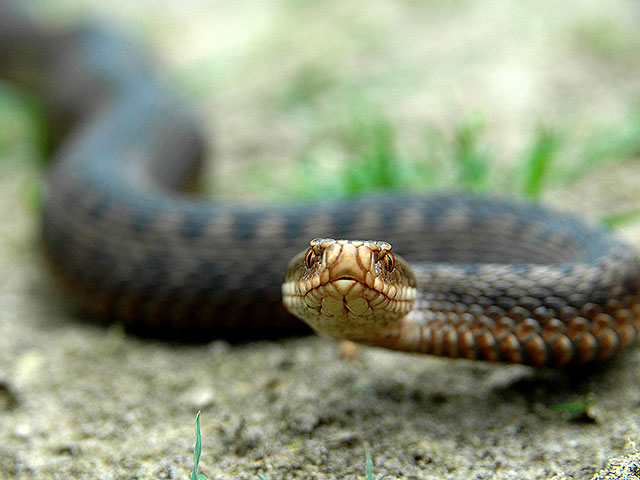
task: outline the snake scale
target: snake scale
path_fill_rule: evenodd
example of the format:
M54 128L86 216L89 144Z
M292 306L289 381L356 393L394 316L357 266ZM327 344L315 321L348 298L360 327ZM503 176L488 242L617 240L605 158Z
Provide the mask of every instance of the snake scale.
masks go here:
M55 271L80 308L94 316L120 320L133 330L191 338L280 336L304 325L283 308L281 290L289 310L329 336L397 349L454 357L555 366L604 359L633 342L640 331L640 268L635 250L611 234L584 220L521 201L465 194L369 196L352 200L299 203L292 205L248 205L240 202L214 203L184 194L181 189L197 171L205 148L191 107L164 83L145 54L117 36L94 26L52 32L33 22L9 0L0 0L0 73L36 91L49 114L51 137L61 138L47 180L43 211L43 244ZM331 237L386 241L335 241Z

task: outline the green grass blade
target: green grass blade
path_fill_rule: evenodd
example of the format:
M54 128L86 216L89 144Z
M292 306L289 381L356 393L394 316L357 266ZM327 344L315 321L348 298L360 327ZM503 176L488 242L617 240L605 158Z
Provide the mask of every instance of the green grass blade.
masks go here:
M194 448L194 467L189 480L208 480L205 476L197 472L199 464L201 453L201 449L202 445L200 427L200 411L198 411L196 418L196 425L195 429L196 433L196 442Z
M640 220L640 210L637 209L633 210L616 214L612 214L604 216L601 220L606 226L612 229L623 227L623 226L637 222Z
M595 420L590 416L588 410L595 396L595 395L591 389L581 400L575 402L565 403L553 405L548 407L549 411L564 412L568 415L569 420L591 423Z
M365 462L366 472L366 480L373 480L373 466L371 456L369 452L366 452L366 458Z
M523 175L524 179L522 187L523 194L531 198L537 198L540 196L545 178L554 157L558 150L559 142L557 135L550 128L540 127L537 131L528 154L525 159L524 164Z

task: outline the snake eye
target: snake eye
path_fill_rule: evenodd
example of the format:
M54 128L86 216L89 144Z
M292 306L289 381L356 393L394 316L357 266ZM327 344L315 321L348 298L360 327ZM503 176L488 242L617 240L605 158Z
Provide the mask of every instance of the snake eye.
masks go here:
M395 265L395 259L394 255L390 252L387 252L383 258L383 262L385 267L388 272L390 272L394 269Z
M315 253L313 249L309 248L305 256L304 261L306 267L310 269L313 265L315 258Z

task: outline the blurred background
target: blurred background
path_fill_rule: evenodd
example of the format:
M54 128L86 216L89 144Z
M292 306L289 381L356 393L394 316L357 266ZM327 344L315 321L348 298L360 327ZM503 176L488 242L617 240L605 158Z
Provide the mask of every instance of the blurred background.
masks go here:
M314 196L346 196L379 189L427 190L453 188L527 196L604 220L640 248L640 3L634 0L520 0L516 2L459 0L227 0L16 0L52 29L92 21L121 32L153 53L170 81L197 108L211 146L204 194L217 198L276 201ZM394 478L547 478L559 471L573 472L567 478L586 478L638 437L638 360L632 353L587 379L532 380L527 369L401 355L364 348L358 361L339 361L334 344L314 337L230 347L222 341L196 348L142 341L115 328L106 329L81 320L65 307L41 259L39 208L46 161L42 146L46 126L35 95L0 79L0 220L0 336L0 470L21 478L187 478L193 457L193 414L203 409L204 471L209 478L254 478L263 467L269 478L363 478L364 452L371 449L377 479L387 472ZM548 406L588 400L594 392L596 420L580 423L560 420Z
M487 190L525 195L598 216L615 225L633 220L640 209L640 169L637 159L640 148L640 5L632 0L590 1L476 1L395 0L351 3L340 0L255 0L237 1L195 0L112 0L24 0L23 4L45 23L57 28L87 20L109 24L153 52L172 83L197 107L212 146L205 190L208 196L274 200L307 196L345 196L378 189L418 190L448 188ZM34 104L14 87L0 82L0 157L5 165L11 157L18 165L38 155L43 123ZM27 188L28 196L37 197L37 187Z

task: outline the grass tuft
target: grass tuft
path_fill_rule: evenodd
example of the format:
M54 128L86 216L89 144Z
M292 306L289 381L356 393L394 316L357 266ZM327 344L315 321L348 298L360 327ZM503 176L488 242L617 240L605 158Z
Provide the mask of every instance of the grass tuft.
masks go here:
M603 128L599 128L593 131L583 144L578 146L579 158L574 167L568 171L569 180L579 177L591 171L596 167L618 161L623 161L640 156L640 105L635 105L622 123Z
M457 184L468 190L482 190L487 188L491 163L491 156L489 151L482 141L482 137L485 127L485 122L483 116L476 114L462 120L462 121L455 129L453 142L452 161L457 166L458 172Z
M402 186L402 181L400 156L396 149L395 133L389 121L380 121L380 122L360 127L362 143L358 157L348 164L343 176L344 190L347 195L357 195L367 191L396 189Z
M48 140L45 134L45 120L43 114L35 100L27 95L0 83L0 169L8 161L6 159L20 158L20 161L30 161L37 165L42 159L42 153L47 147Z

